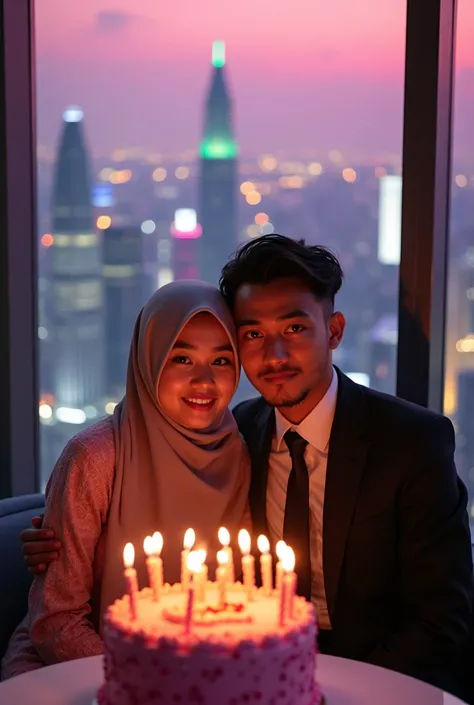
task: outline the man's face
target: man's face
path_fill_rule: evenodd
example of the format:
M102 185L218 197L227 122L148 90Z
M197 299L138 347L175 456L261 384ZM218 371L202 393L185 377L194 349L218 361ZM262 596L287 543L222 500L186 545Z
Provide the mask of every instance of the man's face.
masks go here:
M332 377L332 350L338 347L346 324L341 313L331 313L330 302L319 302L305 284L294 278L277 279L266 285L251 284L242 286L237 293L234 313L238 330L238 337L241 360L246 375L254 386L271 405L279 408L285 416L293 422L298 423L314 408L326 391Z

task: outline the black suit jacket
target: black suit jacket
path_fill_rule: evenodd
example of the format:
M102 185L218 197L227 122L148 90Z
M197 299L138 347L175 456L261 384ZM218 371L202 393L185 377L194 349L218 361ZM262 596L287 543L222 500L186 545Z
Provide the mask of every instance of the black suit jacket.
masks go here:
M451 672L469 637L471 627L473 596L471 542L466 510L467 494L454 466L454 432L450 420L425 409L356 384L338 370L339 384L336 410L330 439L323 518L323 569L327 602L332 627L331 654L358 659L403 672L436 684L447 685L443 675ZM266 493L270 448L275 424L273 410L261 397L240 403L233 412L249 448L252 464L250 503L255 532L267 534Z

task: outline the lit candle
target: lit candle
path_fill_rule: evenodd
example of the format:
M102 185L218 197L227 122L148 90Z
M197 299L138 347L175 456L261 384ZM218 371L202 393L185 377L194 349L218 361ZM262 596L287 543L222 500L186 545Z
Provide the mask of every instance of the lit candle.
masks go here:
M163 537L160 532L156 531L152 536L154 544L154 554L157 560L156 564L157 566L157 582L159 587L160 593L163 586L164 581L163 576L163 561L161 557L161 553L163 548Z
M260 562L263 592L267 596L271 595L273 585L272 584L272 557L270 553L270 545L268 539L263 535L259 535L257 542L258 548L261 553Z
M132 543L127 543L124 548L123 555L123 561L125 569L124 574L125 579L130 602L130 613L133 620L137 619L137 598L138 586L137 573L134 567L135 551Z
M194 545L195 541L195 533L193 529L187 529L184 536L183 546L183 550L181 553L181 584L183 591L186 591L188 587L189 577L188 562L188 558L191 550Z
M198 549L197 553L201 562L201 568L198 575L195 577L198 579L196 585L196 601L202 603L206 602L206 589L208 578L208 567L205 563L207 555L206 550L202 549Z
M216 570L216 579L218 587L218 609L224 609L226 602L226 586L228 578L228 553L223 549L217 552L218 567Z
M186 566L188 578L187 583L188 598L187 599L187 606L185 618L185 633L188 637L191 633L193 618L195 595L195 580L201 569L201 560L197 551L190 551L187 557L187 562Z
M293 614L293 604L296 587L296 574L294 573L295 559L295 554L291 548L287 547L281 560L283 573L281 588L279 595L279 622L280 626L284 626L286 621L286 617Z
M233 552L230 546L230 533L225 527L221 527L218 532L218 537L221 544L228 557L226 568L228 575L228 581L231 583L235 582L235 576L234 565Z
M239 532L238 539L239 546L242 553L242 561L243 583L246 588L247 596L249 601L253 600L253 594L255 583L255 558L250 554L251 544L250 533L244 529Z
M163 540L161 535L159 532L155 532L153 536L147 536L144 541L144 550L147 557L146 562L150 586L152 589L154 601L158 602L160 600L163 581L162 560L160 556L163 544Z
M281 590L282 578L283 574L282 559L284 555L286 547L286 543L282 540L279 540L276 545L276 554L278 558L278 561L276 565L276 588L278 594Z

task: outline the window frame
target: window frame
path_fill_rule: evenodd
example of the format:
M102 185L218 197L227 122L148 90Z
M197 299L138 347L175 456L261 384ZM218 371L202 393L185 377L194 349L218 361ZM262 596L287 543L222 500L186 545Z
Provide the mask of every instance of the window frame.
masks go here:
M403 175L401 257L399 276L399 307L397 363L397 396L443 412L444 365L452 137L456 0L407 0L407 10L403 131ZM5 236L0 239L0 329L7 332L0 345L0 497L35 492L39 489L37 295L36 161L36 133L34 0L0 0L1 89L0 100L0 215Z
M407 0L403 159L401 259L399 273L399 302L397 364L397 396L443 413L446 311L451 183L451 165L457 0Z
M36 188L36 118L34 36L34 9L32 0L0 0L0 220L0 310L0 385L0 497L32 493L38 489L38 440L37 309Z

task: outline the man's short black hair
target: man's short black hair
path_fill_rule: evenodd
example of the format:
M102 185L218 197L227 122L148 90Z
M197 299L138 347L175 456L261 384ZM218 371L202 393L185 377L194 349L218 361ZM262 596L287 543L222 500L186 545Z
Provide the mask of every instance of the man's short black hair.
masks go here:
M335 296L342 285L343 273L337 257L326 247L306 244L304 239L296 240L277 234L262 236L246 243L236 251L222 269L219 285L221 293L232 310L238 289L245 284L255 284L266 285L277 279L286 278L295 278L305 283L318 301L327 301L331 303L331 312L333 309Z

